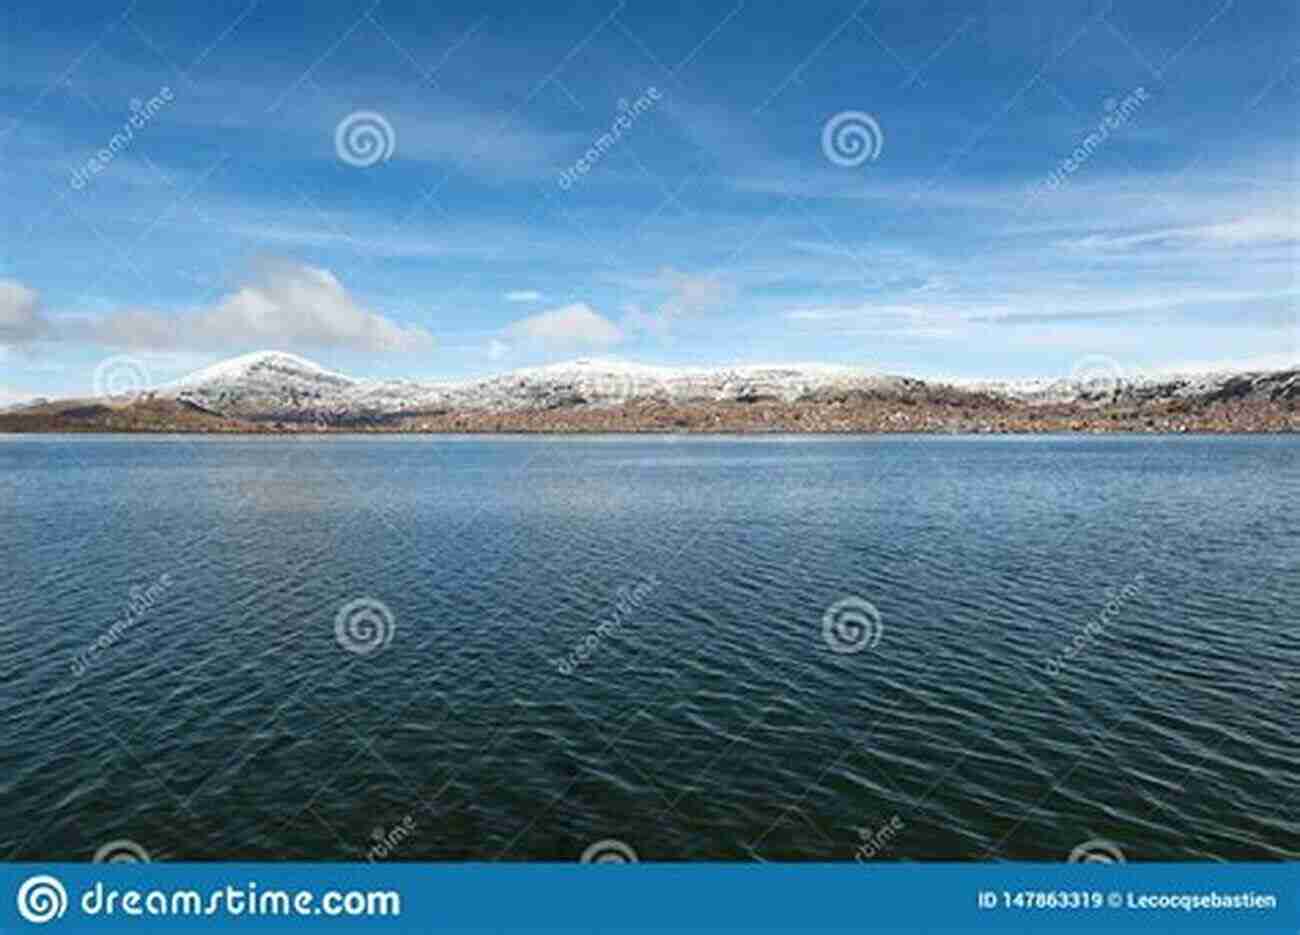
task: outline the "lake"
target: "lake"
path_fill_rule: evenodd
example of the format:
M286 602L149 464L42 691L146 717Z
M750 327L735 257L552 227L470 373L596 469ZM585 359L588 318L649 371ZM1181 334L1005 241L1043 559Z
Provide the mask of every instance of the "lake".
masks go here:
M107 844L162 860L559 860L636 855L642 860L980 860L1021 859L1234 860L1300 859L1300 639L1300 437L278 437L1 437L0 632L0 855L10 860L89 859Z

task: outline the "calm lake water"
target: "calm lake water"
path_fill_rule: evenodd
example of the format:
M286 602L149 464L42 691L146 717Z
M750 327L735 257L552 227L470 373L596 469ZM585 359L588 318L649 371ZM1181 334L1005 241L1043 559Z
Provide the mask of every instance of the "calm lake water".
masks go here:
M1281 438L282 438L0 437L0 731L0 858L88 859L104 844L128 839L158 859L577 859L592 844L613 839L648 860L1065 859L1075 848L1107 841L1130 859L1300 859L1300 520L1300 438Z

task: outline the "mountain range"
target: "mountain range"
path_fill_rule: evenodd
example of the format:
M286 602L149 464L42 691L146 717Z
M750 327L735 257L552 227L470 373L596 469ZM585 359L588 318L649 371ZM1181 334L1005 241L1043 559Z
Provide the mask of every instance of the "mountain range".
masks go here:
M425 431L695 431L1033 431L1066 429L1295 430L1300 399L1300 368L1270 371L1131 377L1100 357L1069 378L1021 382L930 381L826 364L751 365L702 369L666 368L613 359L586 358L479 379L451 382L356 379L287 352L265 351L225 361L170 383L117 396L25 404L0 414L0 428L7 430L194 430L198 431L374 429Z

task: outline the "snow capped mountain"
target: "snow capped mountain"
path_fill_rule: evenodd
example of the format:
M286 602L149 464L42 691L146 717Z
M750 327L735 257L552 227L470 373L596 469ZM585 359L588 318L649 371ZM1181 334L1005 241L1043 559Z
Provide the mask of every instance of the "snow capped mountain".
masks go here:
M749 365L709 368L671 368L611 358L588 358L512 371L498 376L453 382L359 380L324 368L304 358L283 352L258 352L218 363L161 388L153 395L173 399L208 413L249 419L331 423L453 411L541 411L572 407L616 406L627 402L679 404L734 402L838 402L856 397L918 401L999 397L1025 404L1139 402L1162 399L1224 400L1245 397L1276 400L1300 398L1300 370L1245 374L1226 374L1125 378L1104 372L1083 374L1068 380L1022 381L1017 383L929 382L844 366L810 363Z
M224 382L231 383L256 379L296 378L310 380L327 379L350 384L358 382L341 374L331 372L304 358L290 353L275 351L261 351L229 359L195 372L173 383L171 387L199 386Z
M818 393L853 390L882 392L899 391L918 383L895 377L883 377L851 368L812 364L756 365L710 369L666 368L610 358L584 358L558 364L522 369L494 377L458 382L435 382L358 380L329 370L296 355L277 352L259 352L221 362L160 388L155 396L176 399L207 412L223 415L299 421L317 419L324 421L454 409L475 410L551 409L574 405L616 405L632 400L658 400L673 403L775 400L790 402Z
M153 394L157 397L175 399L206 412L272 418L312 419L333 412L345 413L353 408L352 400L363 383L347 376L333 372L297 355L272 350L245 355L221 362L161 387Z

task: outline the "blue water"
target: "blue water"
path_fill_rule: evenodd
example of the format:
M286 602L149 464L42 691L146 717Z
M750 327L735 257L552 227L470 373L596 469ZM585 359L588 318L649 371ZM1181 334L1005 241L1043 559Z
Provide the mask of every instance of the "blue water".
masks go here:
M615 838L645 860L1063 860L1076 847L1102 838L1131 860L1300 858L1300 522L1300 438L412 438L0 437L0 731L0 858L88 859L105 843L128 838L157 859L577 859L592 843ZM827 610L849 598L850 614L823 625Z

